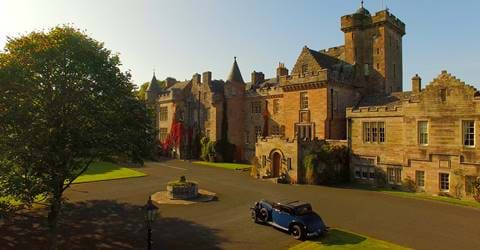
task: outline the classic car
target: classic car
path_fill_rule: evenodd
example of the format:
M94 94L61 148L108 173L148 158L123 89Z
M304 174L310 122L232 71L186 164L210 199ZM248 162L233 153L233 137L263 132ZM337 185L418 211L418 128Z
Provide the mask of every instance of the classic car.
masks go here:
M327 227L319 215L312 210L312 206L308 203L299 201L281 202L273 202L265 200L260 200L251 207L251 217L253 222L260 223L265 223L288 232L293 235L294 238L302 240L308 237L319 236L323 235L327 231Z

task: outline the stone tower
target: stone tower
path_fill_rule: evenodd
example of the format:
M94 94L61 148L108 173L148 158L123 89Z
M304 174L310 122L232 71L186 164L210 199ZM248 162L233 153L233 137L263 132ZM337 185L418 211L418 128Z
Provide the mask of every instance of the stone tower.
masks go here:
M341 29L344 33L345 39L345 59L347 62L355 65L355 84L365 87L367 91L388 94L392 92L402 91L402 38L405 33L405 24L386 10L378 11L373 17L368 10L364 8L362 0L362 5L355 13L341 17Z
M235 156L236 160L241 160L243 156L244 137L242 132L244 128L245 114L244 108L244 104L245 84L235 57L230 73L225 84L225 102L226 112L223 113L227 115L228 121L228 138L230 142L236 145L236 152Z

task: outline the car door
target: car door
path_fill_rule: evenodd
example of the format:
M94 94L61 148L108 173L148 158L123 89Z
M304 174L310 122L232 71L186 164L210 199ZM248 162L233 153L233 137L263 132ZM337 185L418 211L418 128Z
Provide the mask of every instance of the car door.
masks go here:
M287 230L288 230L288 227L292 219L292 216L287 208L283 206L278 206L280 207L275 208L272 213L272 218L275 224Z

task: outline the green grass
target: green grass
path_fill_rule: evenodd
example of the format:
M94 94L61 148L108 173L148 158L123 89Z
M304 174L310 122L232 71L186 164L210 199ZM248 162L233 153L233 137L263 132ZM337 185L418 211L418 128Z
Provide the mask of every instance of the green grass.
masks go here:
M230 163L221 163L215 162L197 161L192 162L195 164L199 164L207 166L222 168L231 169L233 170L238 169L244 169L251 168L251 165L249 164Z
M127 178L138 177L142 177L147 175L143 173L113 163L105 162L94 162L89 166L88 170L76 179L73 183L78 184L76 183L81 183L102 181Z
M352 185L353 188L362 189L366 190L379 192L394 196L408 198L424 200L428 200L440 202L454 205L471 207L476 208L480 208L480 202L473 200L459 199L452 197L441 196L437 196L420 192L408 192L399 190L395 190L387 188L380 188L362 185L358 184L359 185Z
M385 249L402 250L407 248L391 243L384 241L357 234L343 230L335 229L331 229L326 235L316 240L312 241L305 241L289 249L292 250L307 250L326 249L330 250L335 249L366 249L370 250Z

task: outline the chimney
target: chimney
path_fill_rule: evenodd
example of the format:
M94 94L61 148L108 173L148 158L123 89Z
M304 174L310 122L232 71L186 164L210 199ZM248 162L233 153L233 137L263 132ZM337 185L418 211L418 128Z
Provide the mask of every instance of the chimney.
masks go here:
M259 72L253 71L251 75L251 81L253 85L257 85L263 82L264 82L265 78L264 74L261 72Z
M421 78L417 73L412 79L412 91L415 93L419 93L421 90Z
M201 78L200 74L196 73L192 76L192 82L195 84L200 84L201 82Z
M211 84L212 78L212 73L209 71L207 71L203 73L202 79L202 83L209 85Z
M279 66L277 68L277 79L280 79L281 76L287 76L288 74L288 70L285 66L284 63L279 63Z
M167 88L168 88L172 86L177 82L175 78L169 77L168 76L165 80L166 89Z

